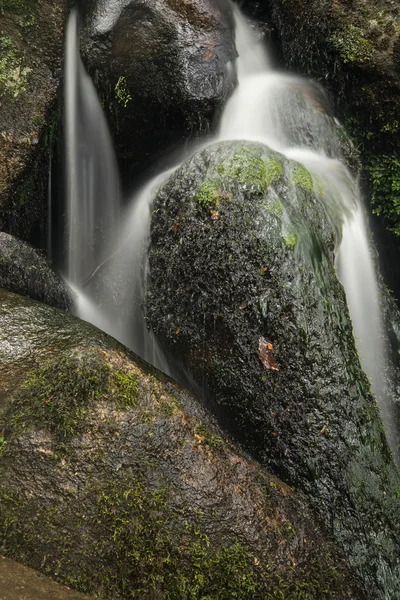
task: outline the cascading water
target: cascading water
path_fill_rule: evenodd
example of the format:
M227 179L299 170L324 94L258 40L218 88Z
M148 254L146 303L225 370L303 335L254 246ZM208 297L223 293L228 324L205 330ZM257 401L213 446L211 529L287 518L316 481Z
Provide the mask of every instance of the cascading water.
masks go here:
M96 91L90 78L86 73L79 55L77 12L73 10L70 16L66 34L65 101L66 158L65 163L67 230L67 252L65 273L68 280L77 285L84 281L109 252L110 241L116 233L120 204L119 177L109 132Z
M344 163L343 152L350 147L339 123L333 116L324 91L318 84L300 77L272 71L267 52L237 8L235 10L238 86L223 112L217 140L249 140L261 142L306 167L317 185L323 186L325 212L338 234L337 247L343 234L337 261L339 274L345 288L357 344L364 369L371 381L373 391L380 405L383 420L388 432L389 442L395 455L399 434L392 425L391 412L381 374L387 368L376 269L368 240L369 236L358 187ZM143 283L146 266L146 250L150 226L150 206L157 190L171 172L153 178L132 200L116 238L118 242L104 252L90 251L98 245L90 243L87 263L81 243L83 231L86 227L82 196L88 194L86 203L90 207L94 197L91 193L92 178L82 183L81 165L85 164L85 173L98 173L98 163L87 153L81 159L81 149L86 135L91 136L91 118L82 111L83 135L78 137L74 126L68 138L69 178L68 196L71 207L69 214L70 275L76 281L81 281L95 270L89 280L87 297L80 296L80 316L94 323L133 349L148 361L167 371L167 365L153 337L147 330L141 308L145 292ZM68 34L70 53L66 77L71 81L67 96L67 121L75 126L78 117L76 109L81 87L90 88L89 98L93 104L94 92L80 62L76 48L76 25L73 21ZM105 187L99 205L105 214L115 213L116 190L115 173L112 169L111 187ZM114 165L110 157L110 144L104 133L100 151L108 154L107 163ZM96 297L98 308L93 310L92 297ZM102 205L108 197L110 204L107 209ZM80 217L85 224L82 230L78 226ZM111 258L101 263L107 251Z

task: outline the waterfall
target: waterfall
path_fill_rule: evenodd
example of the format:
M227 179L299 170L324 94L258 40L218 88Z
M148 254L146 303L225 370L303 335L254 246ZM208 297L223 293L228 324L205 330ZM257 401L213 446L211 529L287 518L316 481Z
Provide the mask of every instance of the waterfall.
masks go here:
M92 81L86 73L79 55L78 26L77 12L73 10L69 19L66 35L65 96L65 128L66 136L65 178L67 225L66 229L67 247L66 267L65 271L67 279L77 285L84 281L109 252L110 241L116 233L120 203L119 177L111 140L106 121Z
M333 116L324 91L317 83L303 78L273 71L269 65L267 52L257 40L250 26L246 23L239 10L235 8L238 86L228 103L221 120L219 139L243 139L261 142L304 165L316 181L323 182L324 190L342 211L342 239L336 250L338 275L344 287L353 327L355 340L363 368L370 381L372 390L378 403L390 446L395 457L399 459L397 450L399 435L393 417L390 401L390 385L384 375L388 370L388 358L386 354L384 325L382 321L377 270L370 242L370 236L359 188L344 163L342 149L344 136L340 124Z
M322 182L327 216L337 232L337 269L345 290L353 325L355 339L361 361L379 405L392 450L396 457L398 434L395 430L386 387L381 380L387 364L376 267L370 246L368 229L358 185L345 165L343 150L348 143L339 122L334 117L325 92L317 83L301 77L273 71L265 45L259 41L247 21L235 6L238 85L223 111L216 140L247 140L260 142L305 166L315 181ZM168 365L151 333L147 329L142 309L145 292L144 283L147 266L146 253L150 231L150 207L157 191L173 170L152 178L139 192L133 195L116 233L116 219L119 209L119 186L111 142L92 83L84 71L78 52L76 14L72 13L67 33L66 100L67 146L68 276L75 283L78 296L78 315L105 330L154 365L168 372ZM335 205L334 220L329 205ZM85 294L79 284L85 280Z

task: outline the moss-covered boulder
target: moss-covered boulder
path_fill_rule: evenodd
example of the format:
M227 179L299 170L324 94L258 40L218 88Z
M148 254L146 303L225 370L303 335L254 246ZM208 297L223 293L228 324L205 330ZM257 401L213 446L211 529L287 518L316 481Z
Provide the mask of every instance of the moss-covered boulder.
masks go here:
M230 443L204 408L184 389L140 361L106 335L62 312L6 292L0 292L0 333L8 336L9 344L0 343L0 368L7 371L8 379L0 378L0 397L3 408L0 419L0 539L2 552L76 589L92 593L101 598L177 599L181 598L226 600L364 598L301 496L246 457Z
M0 18L1 22L0 43L0 228L25 239L44 240L46 224L49 149L58 118L56 106L56 96L62 59L62 49L64 13L67 0L0 0Z
M229 96L235 83L233 63L236 54L230 1L226 0L111 0L106 3L94 0L90 2L78 2L85 22L81 37L84 62L94 79L110 121L117 153L126 176L131 177L135 166L148 163L161 151L187 139L189 135L203 134L209 130L214 120L215 112Z
M153 205L147 304L147 319L170 359L173 372L199 395L237 439L254 455L285 481L306 493L331 533L364 580L373 600L400 596L400 512L399 479L386 442L378 410L356 352L344 292L336 276L333 252L344 210L321 181L314 180L306 169L261 145L233 141L207 147L181 166L160 190Z
M62 309L70 309L73 305L73 293L62 280L51 268L44 256L37 250L28 244L4 232L0 232L0 287Z

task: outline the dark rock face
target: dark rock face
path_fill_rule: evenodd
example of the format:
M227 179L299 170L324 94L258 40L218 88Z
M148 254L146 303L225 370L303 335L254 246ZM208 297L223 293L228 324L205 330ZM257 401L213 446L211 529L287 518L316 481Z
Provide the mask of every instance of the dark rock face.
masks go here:
M260 145L236 142L210 146L181 166L157 194L153 210L147 305L147 320L169 356L173 356L176 375L204 398L222 424L275 474L305 492L362 578L373 600L400 595L400 548L398 474L388 450L378 411L356 354L344 292L333 267L334 223L340 222L340 213L325 212L323 182L313 182L307 170Z
M4 405L0 420L0 542L3 552L79 590L94 593L96 597L119 599L138 598L149 599L206 598L251 600L281 598L364 599L300 495L238 452L201 405L183 389L133 356L121 346L91 326L57 310L5 292L0 292L0 332L10 340L9 346L0 343L0 368L7 368L8 383L0 376L0 404ZM29 322L21 317L25 311L31 313Z
M82 7L86 24L82 32L82 48L85 61L94 78L110 120L119 158L131 169L133 165L148 161L150 155L184 140L188 135L209 131L216 109L227 99L235 83L233 64L235 53L230 3L226 0L141 0L137 1L115 0L105 3L98 1Z
M62 309L72 309L73 301L72 292L62 280L51 268L46 259L36 249L24 242L4 232L0 232L0 287Z
M0 229L29 240L45 238L49 150L58 119L56 97L62 60L62 42L66 0L46 0L39 2L28 0L5 0L1 4L0 62Z

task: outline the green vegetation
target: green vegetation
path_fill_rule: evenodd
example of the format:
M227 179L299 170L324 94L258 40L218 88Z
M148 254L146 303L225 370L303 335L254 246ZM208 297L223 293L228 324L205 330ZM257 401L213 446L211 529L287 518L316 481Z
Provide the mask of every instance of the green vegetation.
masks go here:
M227 164L222 162L217 168L217 172L222 175L235 179L244 185L256 186L264 189L273 183L278 182L282 175L282 166L281 161L277 158L270 158L265 162L262 157L260 148L254 148L246 146L236 150L231 161Z
M13 42L10 38L2 36L4 37L0 37L0 91L0 95L3 93L15 98L20 94L26 91L28 83L28 76L32 69L23 66L23 58L18 52Z
M259 597L260 583L253 557L245 547L238 543L215 548L198 522L185 522L168 506L169 492L167 486L157 490L150 490L143 479L135 477L123 480L113 480L87 488L79 505L48 508L39 508L30 501L0 487L0 539L14 548L13 556L22 560L30 555L36 542L34 532L40 531L40 543L44 552L57 548L58 557L49 555L46 567L47 572L60 571L64 583L85 592L101 591L99 597L116 599L157 597L162 589L162 599L173 600L180 598L203 600L208 597L217 600L254 600ZM81 548L76 548L73 539L74 532L90 527L92 534ZM66 519L68 523L58 535L60 523ZM78 566L70 559L79 555ZM84 506L94 507L88 513L84 513Z
M293 184L298 186L304 189L309 191L313 191L313 180L311 175L305 167L301 165L294 167L293 174Z
M365 39L363 30L362 29L351 24L349 24L341 30L335 31L328 39L328 43L332 49L338 52L344 63L355 62L366 62L370 60L374 52L374 44L369 40Z
M296 245L297 241L297 237L295 233L293 232L288 232L284 237L284 242L286 247L288 248L292 248Z
M273 183L277 183L281 178L283 173L283 169L282 164L280 160L276 158L272 158L267 160L265 164L266 176L266 185L268 186Z
M67 441L86 429L88 413L94 401L104 398L109 400L120 410L128 409L137 402L139 391L136 373L120 370L113 370L100 356L93 354L80 355L80 353L66 355L56 361L50 361L33 372L25 384L23 392L14 404L12 422L16 430L27 429L39 424L53 433L58 446L65 450Z
M201 438L203 442L211 448L216 449L223 447L225 441L219 436L217 436L211 433L203 422L198 422L194 429L194 433Z
M126 79L124 76L120 76L116 84L114 89L115 93L115 97L119 104L123 105L125 109L127 105L132 99L132 97L128 91L126 83Z
M221 192L219 184L214 182L206 181L201 186L197 194L196 199L199 205L207 209L211 209L217 206L218 198Z
M390 155L381 155L372 157L366 167L369 173L369 177L371 189L371 198L373 206L373 213L383 216L387 224L388 229L400 237L400 156L395 153Z

